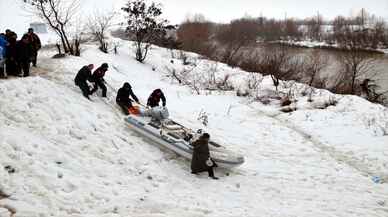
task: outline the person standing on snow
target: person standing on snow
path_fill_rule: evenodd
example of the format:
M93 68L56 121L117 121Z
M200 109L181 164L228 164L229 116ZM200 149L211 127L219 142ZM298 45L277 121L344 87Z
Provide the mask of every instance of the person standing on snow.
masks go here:
M0 34L0 77L2 77L6 78L7 76L5 67L6 59L7 48L9 44L7 40L6 39L5 34Z
M6 61L6 69L7 75L11 75L16 76L18 75L18 68L16 60L17 54L16 50L17 38L17 34L13 32L10 30L6 30L6 34L5 35L7 40L9 44L7 48Z
M107 63L103 63L99 68L95 70L92 76L93 81L94 83L94 87L92 91L93 93L97 91L99 86L102 90L102 97L107 97L107 87L106 87L104 78L105 74L108 70L109 67Z
M38 52L41 48L41 41L37 34L35 34L33 28L29 28L27 34L30 42L32 46L32 55L31 60L34 67L36 67L37 61Z
M167 106L166 105L166 99L164 93L160 90L162 89L157 89L152 92L152 93L149 97L147 102L147 106L150 106L151 108L158 107L160 102L161 99L163 103L163 107Z
M93 81L92 76L92 70L94 69L94 65L93 64L89 64L89 65L82 67L77 74L74 81L75 81L76 86L78 86L81 90L83 94L83 96L87 98L87 99L91 99L89 97L92 93L87 82L91 82Z
M18 71L20 75L24 77L28 77L30 72L30 66L31 58L33 51L31 43L29 41L28 35L24 35L21 40L17 42L16 47L16 60L18 67Z
M124 83L123 87L119 89L118 94L117 92L116 102L122 109L125 114L125 115L129 115L129 109L130 107L131 109L133 100L139 104L140 104L138 97L135 95L130 84L128 82ZM130 98L131 96L132 98L132 99Z
M202 135L201 135L199 139L192 143L193 149L193 153L191 165L192 174L195 174L208 171L209 176L213 179L218 179L214 174L213 168L217 166L210 156L209 146L210 136L210 135L206 133Z

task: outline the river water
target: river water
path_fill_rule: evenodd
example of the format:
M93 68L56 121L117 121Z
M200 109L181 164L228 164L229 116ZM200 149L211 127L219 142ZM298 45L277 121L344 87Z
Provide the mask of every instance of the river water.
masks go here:
M388 54L374 54L377 60L373 62L373 66L370 74L364 77L375 81L375 83L379 86L378 90L381 92L387 92L386 95L388 99ZM324 56L322 57L327 60L327 67L321 72L321 77L331 77L331 80L336 79L335 76L341 69L340 57L343 51L334 50L330 49L320 49L320 54ZM306 56L308 55L320 48L290 48L291 52L295 55L300 56ZM259 46L258 50L263 49L263 46ZM273 46L280 46L278 45L270 45Z

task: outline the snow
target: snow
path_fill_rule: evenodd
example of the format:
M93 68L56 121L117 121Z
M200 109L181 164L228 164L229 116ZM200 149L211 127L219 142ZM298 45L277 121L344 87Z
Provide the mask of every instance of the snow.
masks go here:
M297 111L290 113L282 113L277 103L266 105L247 98L237 97L234 91L224 92L214 92L204 91L204 95L196 95L188 87L179 85L169 77L167 68L183 69L179 59L171 64L170 52L161 48L154 47L146 64L137 63L134 59L128 42L121 41L118 55L100 53L96 45L88 44L83 46L82 57L68 57L64 59L51 59L54 50L44 49L40 56L39 68L33 70L32 77L0 80L0 178L0 187L11 194L13 199L0 202L17 208L16 216L37 217L56 216L83 217L102 216L107 217L130 216L138 217L205 216L213 217L258 216L290 217L351 216L386 216L388 212L388 188L386 183L377 184L372 181L373 176L379 176L385 183L388 169L388 112L386 108L372 104L358 97L333 95L325 91L317 91L314 97L316 103L336 96L338 104L324 110L316 109L307 102L307 98L298 94ZM202 128L230 149L245 156L247 162L239 168L231 171L217 170L216 174L222 177L219 181L209 180L205 174L197 176L190 174L190 162L156 146L127 128L119 111L114 104L115 93L109 87L109 100L92 97L93 102L84 99L73 81L76 72L84 65L92 62L97 65L107 61L111 66L105 80L116 90L128 80L143 103L154 88L162 88L167 97L167 104L173 118L195 129ZM244 88L247 73L221 64L199 59L190 76L199 77L211 68L216 68L217 77L231 74L231 84L237 88ZM274 91L269 78L264 77L257 93ZM196 119L202 110L209 114L209 124L206 128ZM16 169L16 173L9 173L2 169L8 165ZM0 217L8 215L0 209Z

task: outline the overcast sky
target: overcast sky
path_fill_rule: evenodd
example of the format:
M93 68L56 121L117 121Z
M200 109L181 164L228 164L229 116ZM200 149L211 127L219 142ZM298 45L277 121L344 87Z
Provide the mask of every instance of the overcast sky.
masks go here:
M301 17L303 18L317 14L318 11L326 17L330 18L340 14L345 15L350 15L354 11L360 10L361 8L365 8L369 11L383 17L388 17L388 0L304 0L164 0L160 2L164 3L165 13L171 21L176 22L182 21L188 13L202 13L211 20L224 22L234 18L240 17L246 14L253 16L259 16L261 12L265 16L271 17L284 18L287 12L287 17Z
M245 15L250 15L256 17L262 14L268 17L284 18L287 12L287 17L294 17L303 18L315 15L318 11L326 18L331 18L337 15L343 15L348 16L353 12L365 8L370 12L386 18L388 18L388 0L301 0L153 0L163 4L165 10L163 15L173 23L180 23L189 14L201 13L207 18L213 21L222 22L227 22L234 18L241 17ZM115 0L95 1L89 0L88 5L94 4L99 8L107 8L106 5L113 4L115 8L120 8L126 0ZM101 5L103 1L105 5Z

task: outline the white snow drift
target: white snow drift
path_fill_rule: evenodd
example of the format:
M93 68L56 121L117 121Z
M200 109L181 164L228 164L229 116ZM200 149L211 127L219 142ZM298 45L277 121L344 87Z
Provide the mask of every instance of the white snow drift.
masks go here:
M169 51L159 48L154 49L146 65L134 61L127 42L123 42L118 55L103 54L93 45L85 45L82 58L70 57L59 60L50 59L51 51L45 50L41 57L39 67L30 78L16 78L0 81L0 182L3 189L12 195L12 199L0 202L15 207L19 217L46 217L50 216L73 217L107 217L130 216L136 217L163 216L255 217L260 216L286 217L369 216L386 216L388 212L388 184L376 184L371 180L372 176L386 177L388 168L387 109L356 97L346 96L335 96L339 101L338 105L324 110L314 109L308 105L307 98L300 97L296 106L300 109L292 113L279 113L279 105L266 105L236 96L235 92L215 92L197 96L188 88L180 85L166 77L167 71L166 66L178 69L183 67L178 59L171 67ZM162 88L167 96L167 104L173 117L194 128L203 128L216 138L229 144L229 148L246 157L246 163L233 171L216 170L222 180L216 181L208 179L205 174L199 177L190 174L190 162L170 152L160 149L127 128L119 111L114 105L115 93L110 89L110 100L104 100L94 97L92 102L83 98L79 89L74 86L73 78L80 67L89 63L100 64L107 61L111 66L105 80L116 90L126 81L130 82L135 92L143 102L154 88ZM243 84L245 73L218 63L217 75L230 74L233 85L240 88ZM191 73L198 76L215 63L204 60L197 60L198 67ZM201 110L208 112L209 124L206 128L196 119ZM274 89L265 77L257 92L268 91ZM316 101L328 99L332 94L320 90L315 97ZM15 173L4 171L6 165L15 168ZM7 216L6 210L0 210L0 217Z

